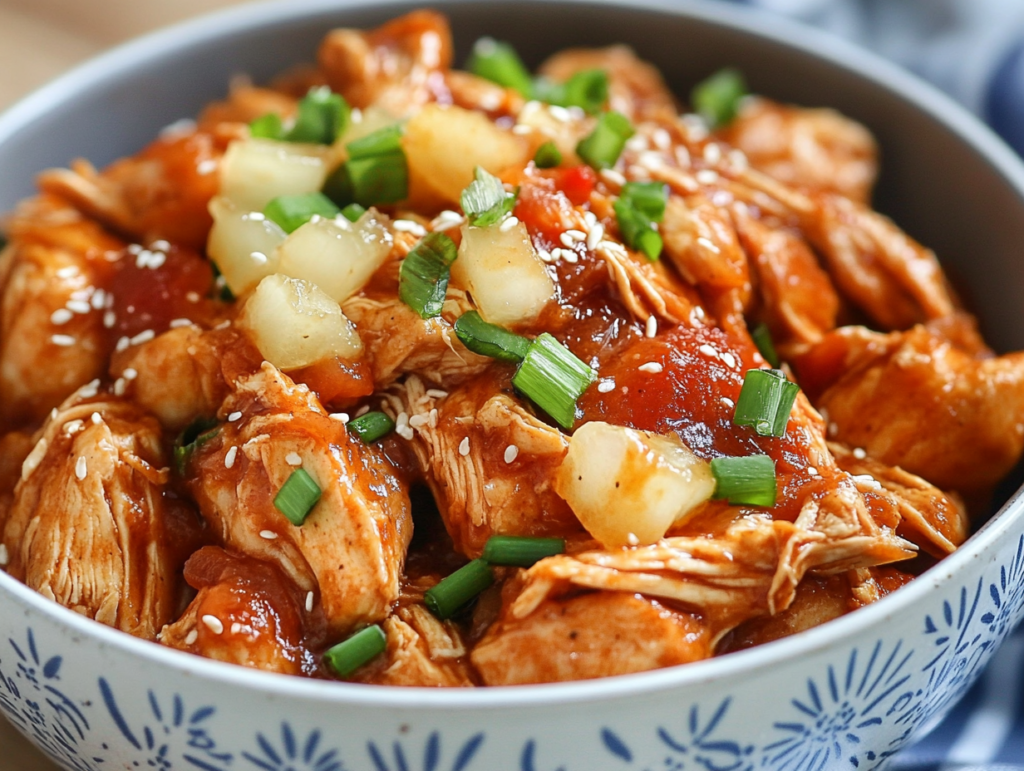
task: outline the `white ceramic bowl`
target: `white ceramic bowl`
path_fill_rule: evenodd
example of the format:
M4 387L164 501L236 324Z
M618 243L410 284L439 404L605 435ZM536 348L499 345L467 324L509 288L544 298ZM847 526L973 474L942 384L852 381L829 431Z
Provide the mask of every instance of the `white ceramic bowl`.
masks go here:
M0 574L0 707L21 731L65 768L98 771L117 768L294 771L593 771L597 769L871 769L905 744L920 727L941 717L969 685L1021 614L1024 597L1024 504L1016 497L955 555L902 589L872 606L795 637L725 657L656 672L574 684L451 691L375 687L308 681L235 668L142 642L75 615ZM882 141L884 172L878 200L883 208L939 253L981 309L989 337L1002 347L1024 347L1024 323L1013 313L1024 276L1016 245L1024 242L1024 167L989 132L935 91L870 56L810 32L724 6L680 2L443 3L463 47L486 31L512 41L533 61L567 44L629 42L683 88L719 65L735 62L745 69L758 92L807 104L831 104L867 123ZM102 57L34 95L0 118L0 211L31 192L31 174L80 154L102 163L140 148L162 125L195 112L241 70L263 77L311 55L318 38L334 23L369 26L406 9L398 4L297 2L243 7L143 39Z

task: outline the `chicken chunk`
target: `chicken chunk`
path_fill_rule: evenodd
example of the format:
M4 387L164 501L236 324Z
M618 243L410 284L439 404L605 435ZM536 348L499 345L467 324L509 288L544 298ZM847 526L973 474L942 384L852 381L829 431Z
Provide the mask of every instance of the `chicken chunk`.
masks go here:
M240 412L241 416L222 425L215 437L197 449L188 470L189 485L216 538L231 551L277 564L302 592L318 592L331 636L341 636L359 625L383 620L398 596L400 575L411 534L410 505L406 485L376 446L364 444L348 432L342 423L330 418L305 386L298 386L267 362L257 374L241 379L220 410L222 416ZM299 467L311 477L323 494L302 526L294 525L275 505L276 494Z
M317 674L319 666L318 660L310 650L306 627L315 629L317 625L314 614L306 611L305 596L277 565L252 558L232 554L217 547L207 546L195 553L185 565L185 579L198 593L182 617L162 630L159 641L164 645L220 661L283 674Z
M2 536L10 557L8 573L45 596L88 617L146 639L152 639L163 626L177 616L182 598L179 575L186 556L199 544L199 522L192 511L169 493L169 473L161 445L161 430L158 422L131 403L95 394L95 386L70 398L45 425L33 450L26 460Z

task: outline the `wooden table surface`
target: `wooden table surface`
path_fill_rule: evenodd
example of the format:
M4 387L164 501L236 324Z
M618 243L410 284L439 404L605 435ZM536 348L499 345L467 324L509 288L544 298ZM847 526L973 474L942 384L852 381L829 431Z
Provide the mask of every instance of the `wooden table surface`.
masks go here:
M175 0L174 4L154 0L0 0L0 112L18 99L75 65L124 40L183 19L239 2L239 0ZM58 767L47 760L16 733L4 720L0 719L0 771L55 771Z

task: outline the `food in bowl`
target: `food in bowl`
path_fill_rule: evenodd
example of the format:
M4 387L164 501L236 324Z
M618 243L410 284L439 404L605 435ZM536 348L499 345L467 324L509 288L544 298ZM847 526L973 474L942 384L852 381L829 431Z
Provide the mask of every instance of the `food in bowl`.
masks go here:
M443 17L423 10L369 32L333 30L320 47L317 66L290 71L266 88L239 83L192 126L174 126L140 154L98 171L84 162L40 176L40 194L8 217L1 268L0 372L2 560L11 576L69 608L133 635L214 659L282 673L394 685L461 686L539 683L623 674L700 660L800 632L875 601L957 548L970 530L969 509L1021 456L1019 355L993 357L948 285L934 255L868 206L877 157L870 133L842 116L746 96L738 73L721 72L694 91L696 114L683 114L655 70L625 48L564 51L531 76L508 46L486 39L476 43L467 71L453 70L450 33Z

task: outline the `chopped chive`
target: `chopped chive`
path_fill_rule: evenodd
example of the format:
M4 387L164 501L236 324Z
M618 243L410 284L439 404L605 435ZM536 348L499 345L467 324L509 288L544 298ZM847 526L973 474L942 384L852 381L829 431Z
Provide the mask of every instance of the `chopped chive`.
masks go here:
M268 113L250 122L249 127L251 137L278 140L282 139L284 134L282 120L278 114L274 113Z
M613 205L618 225L624 241L628 246L644 253L651 261L658 260L663 247L663 241L650 218L641 211L633 206L629 200L620 197Z
M294 526L301 526L321 498L322 490L313 478L302 468L297 468L288 478L275 497L274 505Z
M489 563L482 559L476 559L449 575L425 593L424 601L428 609L438 618L442 620L449 619L474 598L494 583L494 573Z
M315 216L333 219L341 213L337 206L323 194L318 192L304 194L279 196L270 201L264 209L263 214L277 224L287 233L292 233Z
M450 237L439 231L427 235L408 254L402 262L399 273L399 291L400 299L424 319L438 316L442 309L446 294L450 275L450 266L457 257L457 248Z
M736 117L740 102L748 92L744 77L740 71L734 68L725 68L715 73L695 87L691 95L692 106L708 123L713 129L726 125Z
M743 457L724 457L713 459L710 464L712 473L716 481L715 499L727 499L730 504L736 505L743 504L770 507L775 504L777 487L774 462L768 455L755 455Z
M379 204L394 203L408 197L408 166L406 157L401 145L402 127L396 125L383 128L348 144L349 159L338 167L328 176L323 188L323 193L341 207L354 202L366 207Z
M633 134L634 130L627 118L619 112L609 111L601 114L592 132L577 144L577 154L589 165L598 170L613 167L625 146L626 142Z
M739 426L751 426L759 435L780 437L784 436L792 408L799 389L797 385L787 380L785 373L780 370L750 369L746 373L743 385L735 407L733 423Z
M401 141L403 130L402 125L394 124L380 129L347 144L346 148L350 159L359 159L377 156L402 150Z
M475 169L475 179L461 192L460 203L467 217L468 223L473 226L484 227L497 223L510 213L515 205L517 193L509 194L505 189L501 180L478 165Z
M663 219L668 197L668 186L660 182L628 182L622 189L619 200L626 200L635 209L642 213L652 221L659 222Z
M341 95L333 92L326 86L312 88L299 103L295 123L285 136L288 141L300 143L332 144L343 132L347 126L350 115L349 105Z
M576 418L576 401L596 378L597 373L548 333L543 333L532 341L524 359L512 379L513 386L542 409L563 428L571 430Z
M758 349L762 356L773 369L779 369L781 362L774 346L770 331L767 325L762 322L750 333Z
M535 165L539 168L553 168L559 166L563 161L562 155L557 146L553 141L548 141L539 146L535 154L534 159Z
M391 432L395 427L395 423L386 413L379 411L372 411L351 420L347 424L348 430L357 435L364 443L368 444L376 441Z
M217 418L200 417L192 421L182 432L174 443L174 456L176 468L179 474L183 475L193 452L198 448L215 437L219 431Z
M514 89L526 98L532 98L533 86L531 75L512 46L507 43L497 41L488 37L477 39L465 69L476 75L508 88Z
M491 536L486 543L482 557L486 561L493 565L499 565L529 567L544 558L564 553L565 549L565 539L555 538L506 536Z
M351 203L343 208L341 211L342 215L351 222L357 222L367 210L364 206L357 203Z
M358 669L368 663L386 650L386 636L382 628L375 624L359 631L340 643L330 648L324 655L324 660L329 669L340 678L347 678Z
M454 326L457 337L472 352L506 362L519 363L525 358L531 341L499 326L485 322L477 311L468 311L457 319Z
M607 73L599 68L577 72L562 84L542 77L535 80L533 86L533 98L546 103L567 107L580 107L588 114L593 114L599 111L608 100L609 82Z

